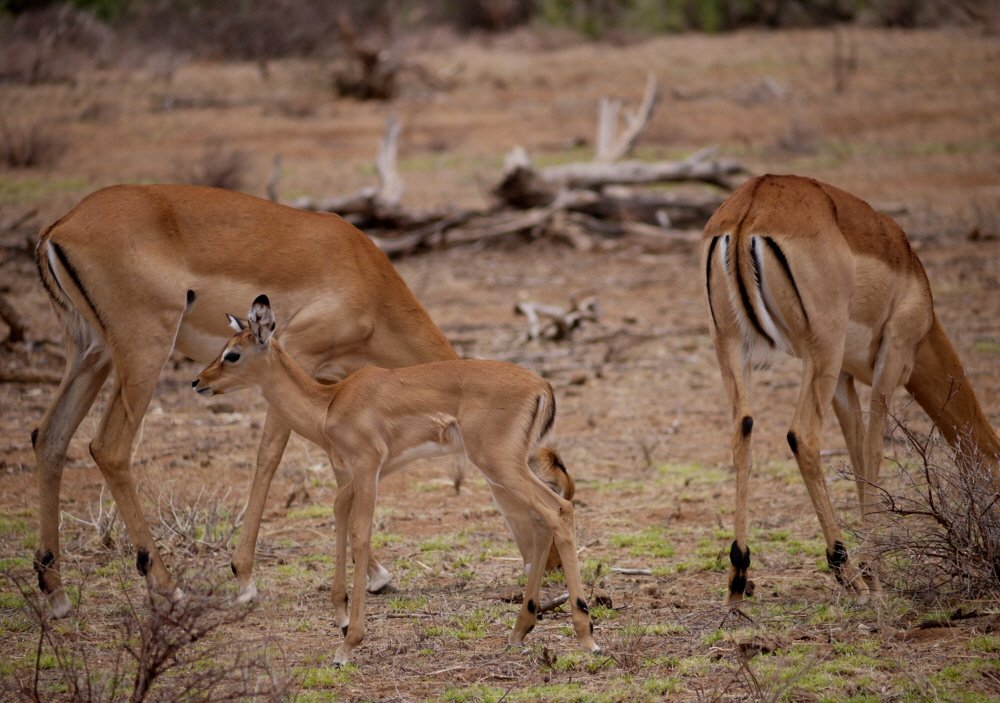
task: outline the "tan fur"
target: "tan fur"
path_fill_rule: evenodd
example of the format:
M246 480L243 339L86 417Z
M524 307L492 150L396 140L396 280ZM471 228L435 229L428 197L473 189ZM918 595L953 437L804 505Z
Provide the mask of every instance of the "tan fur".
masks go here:
M924 270L898 225L857 198L832 186L796 176L762 176L748 181L725 202L706 225L701 245L701 263L712 320L712 336L734 419L733 450L737 481L735 532L727 602L742 600L749 555L746 542L748 487L751 459L752 419L745 390L751 365L766 362L769 354L785 346L803 360L803 382L788 437L824 534L829 558L839 577L862 600L871 588L843 551L842 536L827 492L819 455L819 434L825 409L832 401L858 478L859 502L868 523L875 504L872 486L878 482L885 414L896 386L904 385L938 425L948 441L959 448L964 465L983 463L996 474L1000 441L981 410L957 356L934 313L930 289ZM873 387L866 425L855 389L855 379Z
M540 478L552 491L571 502L575 494L575 484L573 479L566 469L557 453L550 448L544 447L529 459L529 466L534 474ZM546 572L562 567L557 549L553 543L544 567ZM526 563L530 563L528 555L522 549L522 556ZM518 546L528 543L526 539L517 539ZM512 532L516 529L512 527Z
M257 293L270 293L276 300L277 327L289 354L313 377L340 379L367 365L392 368L459 358L381 251L365 235L336 215L298 210L234 192L203 187L163 186L114 186L91 194L41 235L37 253L40 274L67 335L67 365L64 378L39 427L35 442L40 498L39 585L48 593L51 614L60 618L72 610L59 574L59 490L68 444L113 367L115 384L90 449L118 505L135 548L149 554L147 578L152 586L168 591L173 583L157 551L138 502L129 463L133 442L163 366L174 348L191 358L207 364L231 336L224 314L241 310ZM289 428L270 411L264 424L251 493L232 563L241 601L254 598L253 556L267 491L289 436ZM388 572L372 558L372 588L388 583Z
M345 631L345 639L336 652L335 663L343 665L364 636L365 577L379 477L405 468L414 458L463 452L483 473L497 495L505 496L499 503L507 519L532 526L531 563L541 565L554 541L565 572L576 633L585 652L599 651L593 639L576 556L572 504L548 488L528 467L528 458L550 425L555 412L551 384L525 369L509 363L475 360L438 362L401 369L365 367L334 386L317 383L296 364L272 335L271 310L266 300L257 299L248 319L250 328L235 335L217 360L201 373L193 386L198 393L209 395L248 386L258 387L274 412L299 433L324 448L348 480L343 483L334 507L337 530L337 561L332 596L337 624ZM530 572L522 609L508 641L517 646L535 624L543 569L533 568ZM355 568L351 610L349 615L346 571L348 529ZM560 471L550 455L550 471Z

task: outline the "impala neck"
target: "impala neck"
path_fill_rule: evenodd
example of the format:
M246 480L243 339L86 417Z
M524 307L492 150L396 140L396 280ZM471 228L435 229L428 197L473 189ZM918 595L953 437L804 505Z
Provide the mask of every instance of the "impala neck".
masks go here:
M1000 462L1000 440L982 410L964 371L960 360L936 316L931 330L918 347L913 370L905 387L935 422L948 443L957 449L959 462L964 468L973 468L979 462L988 467L996 479Z
M328 445L324 429L327 411L338 391L340 384L328 385L320 384L302 370L275 339L269 342L270 348L264 361L266 369L257 380L261 393L270 406L291 429L324 448Z

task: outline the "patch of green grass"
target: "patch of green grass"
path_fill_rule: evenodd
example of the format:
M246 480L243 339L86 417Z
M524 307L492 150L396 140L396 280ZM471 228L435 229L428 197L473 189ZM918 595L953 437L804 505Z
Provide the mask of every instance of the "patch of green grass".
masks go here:
M985 636L976 637L970 640L966 645L971 649L978 651L989 653L993 653L1000 652L1000 637L993 635L983 635Z
M305 689L332 688L346 684L351 682L354 673L358 671L357 664L349 663L342 667L324 667L301 669L296 672L300 686Z
M620 494L625 493L642 493L647 488L647 483L639 480L629 480L624 479L620 480L594 481L586 485L599 492L604 493Z
M667 463L656 468L659 475L655 482L658 485L680 487L701 486L732 481L731 474L722 468L706 467L696 462L689 463Z
M666 539L666 529L660 526L651 526L639 532L629 533L614 533L608 539L609 543L618 547L625 547L629 549L629 554L633 556L648 556L662 558L671 557L674 553L674 548Z
M459 547L463 547L467 546L467 539L464 535L454 534L450 534L436 537L420 543L419 548L420 552L435 551L447 551Z
M19 536L27 532L28 528L26 522L22 519L16 519L0 517L0 537L14 537Z
M19 609L26 605L26 601L19 591L4 591L0 593L0 609Z
M491 612L489 608L478 608L470 613L462 614L452 620L452 626L448 631L450 635L459 640L476 640L484 638L488 631L488 627L496 618L495 614Z
M82 191L86 189L88 184L84 179L71 177L59 178L39 178L35 177L17 178L8 178L0 177L0 203L7 205L20 205L28 203L40 202L50 197L53 193Z
M427 605L428 599L422 596L410 596L401 595L388 598L388 604L391 612L398 613L411 613L416 612L422 609Z
M398 534L385 532L377 532L372 535L371 546L374 549L380 549L392 544L404 541L404 537Z
M973 346L973 351L983 353L1000 353L1000 343L984 340L975 343Z
M318 504L313 504L297 509L291 510L286 513L286 518L291 520L300 519L308 519L323 518L333 516L334 512L334 507L330 505Z
M655 623L647 628L648 634L659 636L663 636L678 635L687 633L688 631L686 627L679 623Z
M594 606L590 608L590 614L593 620L609 620L616 619L620 616L617 610L603 606Z
M19 569L27 569L32 567L33 562L32 557L25 555L26 556L11 557L0 559L0 571Z
M497 703L500 699L504 697L505 691L497 687L491 686L484 684L476 684L468 687L447 687L438 700L450 703Z

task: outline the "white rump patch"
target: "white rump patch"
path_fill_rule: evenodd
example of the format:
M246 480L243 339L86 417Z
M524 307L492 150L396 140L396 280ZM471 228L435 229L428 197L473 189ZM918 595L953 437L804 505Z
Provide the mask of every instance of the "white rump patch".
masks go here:
M776 301L767 286L765 271L766 260L762 239L751 235L745 256L751 257L751 261L741 262L742 270L750 273L756 270L757 279L747 275L744 281L748 298L761 328L774 342L773 347L759 332L747 314L740 294L736 271L729 268L729 234L721 238L719 249L720 264L726 272L727 290L731 308L740 328L743 365L758 369L771 367L779 353L794 355L794 349L788 338L786 325Z

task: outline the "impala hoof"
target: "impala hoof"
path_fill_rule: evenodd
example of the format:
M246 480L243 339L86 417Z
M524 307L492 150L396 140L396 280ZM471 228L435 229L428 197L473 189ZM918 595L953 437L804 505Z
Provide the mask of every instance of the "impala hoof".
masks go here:
M373 574L369 574L368 584L366 590L373 594L395 592L397 589L390 584L391 576L385 568L381 567Z
M73 611L73 607L71 602L66 594L65 590L61 589L47 596L48 609L48 617L51 619L61 619L69 616Z
M241 604L246 604L256 601L257 597L257 590L254 583L251 581L250 583L244 586L239 586L236 598L234 603Z

